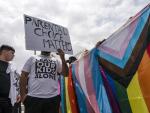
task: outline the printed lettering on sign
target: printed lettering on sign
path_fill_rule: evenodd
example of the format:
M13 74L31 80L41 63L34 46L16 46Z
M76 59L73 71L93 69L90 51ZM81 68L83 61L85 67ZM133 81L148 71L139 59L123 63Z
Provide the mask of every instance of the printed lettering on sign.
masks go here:
M69 33L67 29L68 28L63 27L59 25L39 19L35 18L30 16L24 15L25 33L26 49L31 50L48 51L57 52L57 49L61 49L67 54L73 54L72 46L71 43Z

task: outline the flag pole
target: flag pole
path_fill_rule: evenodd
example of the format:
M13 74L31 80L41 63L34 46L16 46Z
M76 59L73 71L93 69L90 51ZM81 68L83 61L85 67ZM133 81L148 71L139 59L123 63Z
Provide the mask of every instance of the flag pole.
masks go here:
M36 55L36 50L34 50L34 55Z

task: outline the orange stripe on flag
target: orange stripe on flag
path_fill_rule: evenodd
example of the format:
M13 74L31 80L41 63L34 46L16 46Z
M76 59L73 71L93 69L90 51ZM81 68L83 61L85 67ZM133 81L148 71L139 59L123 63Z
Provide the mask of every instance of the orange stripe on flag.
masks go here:
M150 58L147 52L146 50L139 66L138 71L139 77L138 75L139 82L143 96L149 111L150 113Z

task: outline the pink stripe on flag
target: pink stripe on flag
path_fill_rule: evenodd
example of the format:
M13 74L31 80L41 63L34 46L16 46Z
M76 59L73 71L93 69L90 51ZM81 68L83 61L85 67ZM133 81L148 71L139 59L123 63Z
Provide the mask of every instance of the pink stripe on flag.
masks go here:
M138 21L136 20L129 24L126 28L124 26L123 31L124 29L123 33L121 30L120 32L122 34L118 34L120 37L122 35L124 38L124 40L122 44L121 43L121 47L118 48L120 48L119 51L106 46L104 45L106 44L102 44L99 48L101 50L106 53L111 54L111 55L120 59L122 59L122 58L124 55L126 50L133 35L136 28L137 24ZM117 44L117 40L115 43ZM117 38L117 34L116 36Z
M78 64L81 64L78 62L82 62L80 61L84 59L80 59L79 61L76 61L75 70L75 74L79 84L81 88L84 93L85 97L86 96L85 92L84 88L81 86L83 86L81 82L83 82L82 79L81 81L79 76L83 76L84 75L79 75L79 67L81 71L82 69L84 72L84 67L80 67L82 66ZM86 99L87 100L85 100L88 113L94 113L92 107L91 107L87 98L87 96Z
M78 74L79 70L79 61L76 61L75 70L75 74L78 81L81 86L79 78L79 72Z
M85 55L87 56L84 56L84 73L86 86L89 99L89 102L95 112L96 113L100 113L98 105L96 98L96 95L93 84L91 71L90 64L89 55Z

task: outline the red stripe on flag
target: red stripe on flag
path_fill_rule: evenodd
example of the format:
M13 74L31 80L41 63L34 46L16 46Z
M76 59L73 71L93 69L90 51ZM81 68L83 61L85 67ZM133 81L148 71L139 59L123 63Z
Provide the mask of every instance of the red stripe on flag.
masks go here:
M68 94L71 107L71 109L72 113L79 113L79 111L77 103L77 99L75 93L75 89L73 84L72 73L72 66L70 66L69 70L68 83L68 87L67 85L68 89Z
M150 58L150 43L147 48L147 52Z

